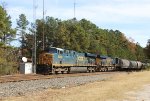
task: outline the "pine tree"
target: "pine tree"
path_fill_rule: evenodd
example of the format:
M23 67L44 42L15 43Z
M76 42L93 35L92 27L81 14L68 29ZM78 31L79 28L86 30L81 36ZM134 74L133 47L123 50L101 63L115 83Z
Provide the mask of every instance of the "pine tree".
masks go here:
M3 8L0 4L0 44L3 45L10 44L10 43L15 36L16 32L15 29L11 28L12 24L10 23L12 23L10 19L12 18L7 14L7 12L4 7Z
M146 53L146 55L150 60L150 38L147 43L147 45L145 49Z
M17 19L17 30L19 31L19 35L21 38L20 43L21 41L21 48L22 52L21 50L22 54L21 53L22 57L24 55L23 52L24 47L25 49L25 44L26 36L25 38L26 34L26 31L28 23L29 24L28 20L27 20L25 15L24 14L20 14L22 15L19 15L19 19Z

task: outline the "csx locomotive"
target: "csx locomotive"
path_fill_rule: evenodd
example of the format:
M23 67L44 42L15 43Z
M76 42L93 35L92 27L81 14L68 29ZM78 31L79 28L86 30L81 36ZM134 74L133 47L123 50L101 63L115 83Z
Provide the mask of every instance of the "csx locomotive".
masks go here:
M53 47L47 49L41 53L40 53L38 61L37 69L37 73L47 74L56 73L70 73L72 70L72 68L86 68L86 72L105 71L111 70L126 69L141 69L143 68L143 64L141 62L137 61L131 61L124 59L116 58L112 58L107 56L103 56L89 53L81 53L71 50L69 50Z

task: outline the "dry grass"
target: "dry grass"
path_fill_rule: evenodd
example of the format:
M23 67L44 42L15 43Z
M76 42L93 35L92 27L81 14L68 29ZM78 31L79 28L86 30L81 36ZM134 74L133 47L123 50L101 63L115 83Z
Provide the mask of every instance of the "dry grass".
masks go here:
M135 91L141 89L142 86L146 84L150 84L150 71L145 71L143 72L135 72L127 74L124 73L118 74L112 77L112 79L107 81L96 82L88 84L75 87L60 89L49 89L43 92L34 93L33 95L29 94L25 96L17 97L13 97L5 99L7 101L46 101L113 101L117 100L121 101L128 95L124 94L129 91Z

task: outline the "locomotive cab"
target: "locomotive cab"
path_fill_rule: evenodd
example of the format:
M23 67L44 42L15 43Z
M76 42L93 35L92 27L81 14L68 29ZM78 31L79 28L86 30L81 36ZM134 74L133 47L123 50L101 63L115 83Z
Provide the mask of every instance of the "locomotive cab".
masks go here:
M59 61L59 62L61 65L62 60L60 59L62 59L63 49L59 48L52 47L50 48L49 48L45 50L43 52L42 51L40 55L39 53L39 56L37 68L37 73L41 73L41 72L45 73L45 72L49 73L52 72L53 67L52 69L53 64L56 62L56 61L56 55L58 55L58 59L60 60L58 60L57 61Z
M62 49L54 48L50 48L42 52L39 56L39 64L48 65L52 65L54 58L55 53L56 54L60 55L57 57L62 57L63 51Z

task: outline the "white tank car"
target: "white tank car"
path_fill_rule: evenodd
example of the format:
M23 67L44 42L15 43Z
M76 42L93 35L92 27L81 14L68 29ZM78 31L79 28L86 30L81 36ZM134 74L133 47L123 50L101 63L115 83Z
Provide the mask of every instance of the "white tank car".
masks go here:
M137 69L141 69L142 67L142 62L137 61Z
M137 61L130 61L130 65L129 68L134 69L138 68L138 64Z
M125 59L120 59L120 67L123 68L129 68L130 65L130 61Z

